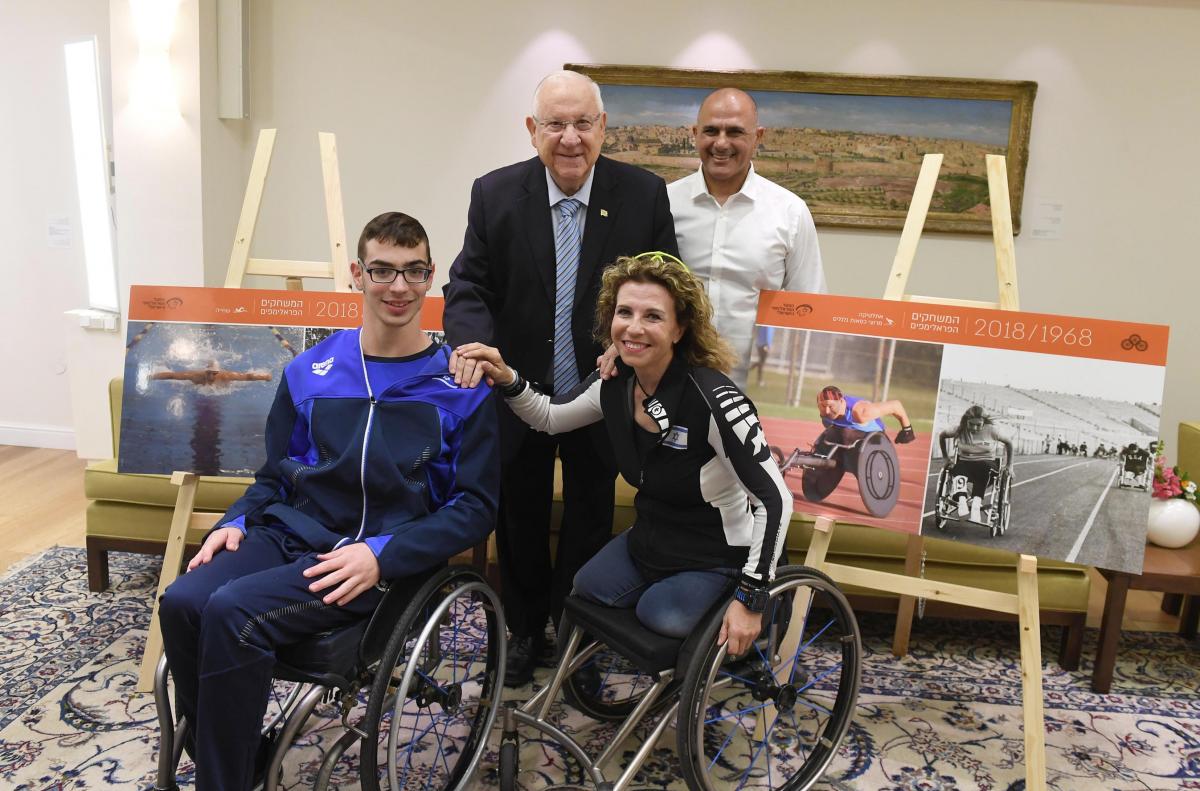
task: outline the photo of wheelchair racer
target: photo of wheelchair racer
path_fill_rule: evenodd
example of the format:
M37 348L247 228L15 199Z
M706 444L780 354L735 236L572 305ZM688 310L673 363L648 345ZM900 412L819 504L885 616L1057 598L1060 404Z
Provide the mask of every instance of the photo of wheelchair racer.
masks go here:
M949 519L966 520L987 526L994 536L1006 530L1007 502L1012 477L1013 443L1003 434L998 432L992 419L980 405L972 405L962 414L958 427L940 432L938 442L945 461L943 472L939 477L937 526L941 530ZM986 496L988 507L984 510Z
M927 474L921 534L1042 557L1138 573L1141 567L1150 497L1142 486L1153 459L1144 449L1158 437L1163 368L1133 363L946 344L943 350L941 380L933 429L939 441L935 443Z
M794 510L907 533L918 533L924 484L922 473L928 462L942 346L936 344L779 327L763 358L760 377L747 387L757 405L770 449L794 498Z

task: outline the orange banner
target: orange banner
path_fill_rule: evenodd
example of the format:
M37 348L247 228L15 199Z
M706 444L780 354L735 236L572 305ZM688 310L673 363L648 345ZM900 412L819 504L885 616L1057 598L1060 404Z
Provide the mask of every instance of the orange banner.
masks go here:
M1166 363L1169 326L948 305L779 291L763 291L760 298L756 323L769 326L1003 349L1162 366Z
M362 322L362 294L354 293L214 288L140 285L130 287L129 320L192 323L295 326L341 328L359 327ZM442 331L443 297L427 296L422 307L421 328L428 331Z

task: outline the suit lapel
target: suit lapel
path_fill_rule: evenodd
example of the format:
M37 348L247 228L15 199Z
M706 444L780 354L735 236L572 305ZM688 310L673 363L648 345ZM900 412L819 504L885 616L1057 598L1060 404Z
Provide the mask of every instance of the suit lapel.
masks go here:
M544 166L537 157L530 160L524 183L525 193L520 199L519 211L522 217L529 249L530 259L541 278L550 306L555 304L556 276L556 263L553 232L551 225L548 193Z
M610 161L601 155L594 167L594 176L588 207L586 224L582 241L577 283L574 306L577 307L587 289L579 286L591 282L592 275L600 264L609 262L601 262L607 239L615 223L620 206L620 200L616 178L610 167Z

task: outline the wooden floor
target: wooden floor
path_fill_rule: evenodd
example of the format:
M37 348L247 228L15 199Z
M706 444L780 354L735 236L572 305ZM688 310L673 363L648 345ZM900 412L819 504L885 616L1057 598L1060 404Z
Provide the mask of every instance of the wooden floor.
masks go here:
M84 512L87 504L82 485L84 462L68 451L5 446L0 445L0 573L15 563L54 545L84 546ZM1122 629L1150 631L1176 631L1179 619L1160 611L1161 594L1139 591L1130 591ZM1107 585L1102 576L1093 571L1088 618L1088 626L1098 627Z
M83 471L86 463L70 451L17 447L0 445L0 573L15 563L52 546L83 546L85 533L84 514L87 502L83 492Z

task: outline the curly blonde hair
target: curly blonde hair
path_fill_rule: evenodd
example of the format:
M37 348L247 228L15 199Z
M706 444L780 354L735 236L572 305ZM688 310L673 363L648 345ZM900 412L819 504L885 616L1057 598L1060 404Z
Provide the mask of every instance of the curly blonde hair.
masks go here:
M685 331L675 348L691 366L705 367L727 373L732 369L737 359L733 349L718 333L713 323L713 308L701 282L678 258L662 252L647 252L636 256L619 258L604 271L597 303L595 338L605 348L611 345L611 327L616 308L617 294L621 286L628 282L657 284L666 289L673 299L676 320Z

